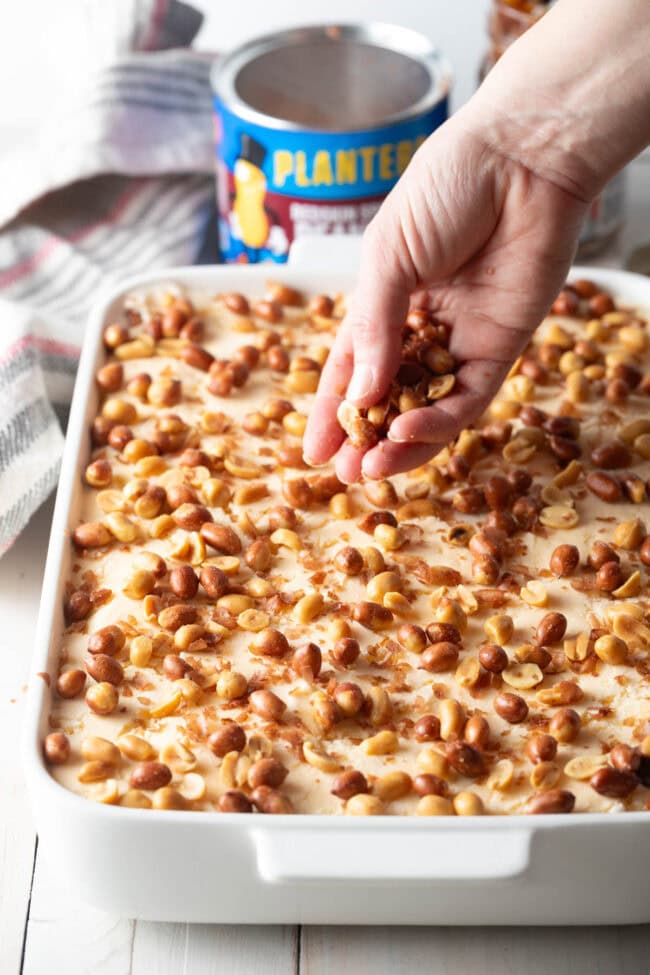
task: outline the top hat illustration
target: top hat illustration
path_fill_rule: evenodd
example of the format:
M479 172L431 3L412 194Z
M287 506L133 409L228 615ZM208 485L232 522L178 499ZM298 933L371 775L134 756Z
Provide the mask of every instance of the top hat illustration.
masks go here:
M266 150L262 144L248 134L244 133L241 136L238 158L248 162L260 169L262 168L267 154Z

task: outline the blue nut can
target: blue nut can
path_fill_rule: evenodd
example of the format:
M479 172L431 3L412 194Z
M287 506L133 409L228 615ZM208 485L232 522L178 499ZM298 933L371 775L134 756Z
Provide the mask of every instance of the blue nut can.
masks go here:
M451 76L447 64L425 36L405 28L377 23L361 25L329 25L291 29L251 41L214 65L213 76L219 236L222 258L227 262L285 261L292 241L303 234L361 233L422 143L447 118Z

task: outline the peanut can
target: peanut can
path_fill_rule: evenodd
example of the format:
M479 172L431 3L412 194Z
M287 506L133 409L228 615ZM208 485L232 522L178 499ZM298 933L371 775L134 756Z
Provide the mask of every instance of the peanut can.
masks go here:
M213 78L219 236L222 259L228 263L285 262L292 241L303 234L361 233L420 145L447 118L450 71L426 37L408 29L381 24L297 28L269 35L244 45L215 65Z

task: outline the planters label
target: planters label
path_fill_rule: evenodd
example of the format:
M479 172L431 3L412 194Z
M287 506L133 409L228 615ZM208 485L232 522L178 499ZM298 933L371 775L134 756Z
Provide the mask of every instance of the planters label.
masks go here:
M217 163L217 189L220 243L223 261L230 262L285 261L292 241L302 234L360 233L370 221L422 142L447 118L447 98L443 96L426 114L369 130L341 133L281 129L254 124L236 115L215 97L215 116Z

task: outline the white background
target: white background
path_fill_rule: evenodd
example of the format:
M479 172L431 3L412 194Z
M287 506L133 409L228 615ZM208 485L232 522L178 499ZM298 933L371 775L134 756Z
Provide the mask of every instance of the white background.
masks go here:
M83 73L109 53L108 41L94 32L92 10L100 2L106 18L106 5L131 5L132 0L0 0L0 136L18 138L22 130L37 125L70 85L82 84ZM256 34L298 23L341 20L350 21L373 19L399 23L424 31L450 59L456 78L452 102L455 108L468 98L476 85L479 64L485 48L485 25L488 0L349 0L307 0L301 4L293 0L193 0L193 5L204 12L205 19L195 46L205 50L222 51Z
M489 0L355 0L310 0L299 5L295 0L249 0L241 4L235 15L222 12L232 5L206 0L194 0L193 5L206 13L206 19L198 37L198 46L209 49L215 49L240 43L249 37L264 31L301 23L316 23L324 21L343 21L376 20L397 23L422 31L442 50L452 64L455 77L452 104L455 109L469 97L476 86L480 62L486 46L486 22Z

